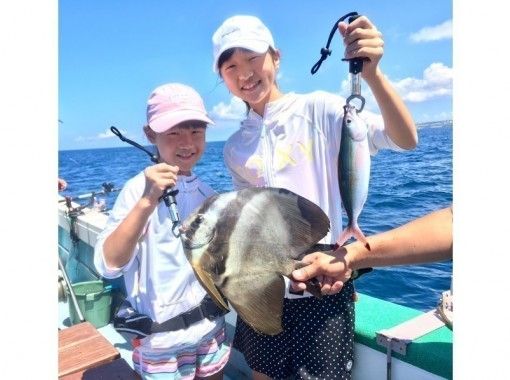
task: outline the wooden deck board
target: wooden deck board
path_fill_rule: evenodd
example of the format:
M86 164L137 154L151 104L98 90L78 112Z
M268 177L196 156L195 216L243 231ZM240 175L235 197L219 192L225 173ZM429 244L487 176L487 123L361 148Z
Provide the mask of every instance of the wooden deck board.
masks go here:
M58 366L59 370L58 374L60 379L67 375L86 370L111 361L120 357L120 353L106 338L101 335L93 325L88 322L84 322L59 331L59 361ZM66 380L72 379L68 377Z

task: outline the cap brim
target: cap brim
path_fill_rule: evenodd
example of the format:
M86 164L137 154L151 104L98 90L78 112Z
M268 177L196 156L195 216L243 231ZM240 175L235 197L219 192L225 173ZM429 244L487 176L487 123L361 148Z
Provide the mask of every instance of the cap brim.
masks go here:
M212 120L203 113L191 110L183 110L183 111L167 113L162 115L156 119L150 122L149 126L153 131L157 133L161 133L166 131L174 127L183 122L195 120L202 121L208 124L215 124Z
M224 52L232 48L241 48L249 50L259 54L266 53L270 46L271 45L266 42L258 40L244 40L240 41L233 41L235 42L225 44L218 53L213 64L213 72L218 73L219 71L217 66L219 58Z

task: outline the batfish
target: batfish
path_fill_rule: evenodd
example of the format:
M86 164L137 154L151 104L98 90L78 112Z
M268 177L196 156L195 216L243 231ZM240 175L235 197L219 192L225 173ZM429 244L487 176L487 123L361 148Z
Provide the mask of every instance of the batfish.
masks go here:
M347 104L344 108L344 116L341 134L341 140L338 161L338 175L340 192L343 206L348 218L348 222L346 227L338 237L337 242L339 246L343 245L347 240L353 236L358 240L363 242L368 249L370 248L365 236L358 225L358 218L362 210L368 195L371 162L367 137L368 132L368 128L365 122L358 116L356 108Z
M285 289L283 276L291 277L292 270L306 266L298 259L329 232L330 225L329 218L316 204L288 190L275 188L249 188L242 190L215 195L209 198L182 223L181 234L185 253L201 283L218 306L228 310L227 300L242 319L254 329L265 334L274 335L282 331L281 319ZM307 284L307 290L316 296L321 297L320 287L312 282Z

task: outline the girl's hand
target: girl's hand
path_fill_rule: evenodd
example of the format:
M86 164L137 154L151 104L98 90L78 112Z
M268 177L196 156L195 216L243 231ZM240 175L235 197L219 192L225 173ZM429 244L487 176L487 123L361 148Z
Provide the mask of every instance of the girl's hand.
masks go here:
M144 170L145 178L146 182L144 192L142 197L148 200L151 205L157 205L161 196L166 188L175 186L179 169L179 167L166 164L167 163L159 163L149 167Z
M343 38L345 49L345 58L349 59L359 57L367 57L370 61L363 62L363 70L361 74L365 80L377 74L378 64L383 55L384 49L384 42L381 34L366 16L361 16L349 24L341 21L338 25L339 32Z

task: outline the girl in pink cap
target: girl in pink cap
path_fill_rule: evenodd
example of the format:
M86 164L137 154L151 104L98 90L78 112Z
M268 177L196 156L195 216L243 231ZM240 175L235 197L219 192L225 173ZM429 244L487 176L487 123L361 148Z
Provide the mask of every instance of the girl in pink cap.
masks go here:
M173 234L173 226L168 207L161 200L164 189L171 187L177 190L176 201L180 217L185 218L208 197L214 194L213 190L193 173L193 168L204 152L206 126L213 123L207 115L202 99L192 87L176 83L170 83L156 88L149 97L147 107L147 125L143 128L148 140L156 146L160 163L148 167L127 182L120 193L110 214L105 228L99 236L95 247L94 262L98 273L107 279L123 276L126 289L126 301L114 320L117 330L135 333L133 356L134 368L145 379L193 379L197 377L213 380L223 379L223 369L229 359L230 347L226 340L224 314L208 296L196 278L183 250L181 239Z
M345 98L319 90L308 94L282 93L275 82L280 63L280 55L269 30L257 17L238 15L226 19L213 35L213 70L219 74L230 92L244 101L248 109L247 118L242 121L240 129L229 138L224 147L224 158L236 189L255 186L286 188L314 202L324 210L331 220L331 231L320 243L332 244L342 229L341 199L338 186L338 159ZM341 292L318 299L307 293L294 295L287 285L282 319L284 331L276 336L267 336L257 333L238 317L233 346L243 353L256 379L278 378L319 379L350 379L354 356L353 344L354 332L354 287L351 279L345 283ZM381 71L378 64L383 54L383 41L380 33L367 17L360 17L348 24L339 22L338 29L345 43L345 58L368 57L361 75L372 91L381 110L382 118L367 111L363 112L369 131L369 147L372 156L382 149L405 150L414 148L417 143L417 131L409 111Z

